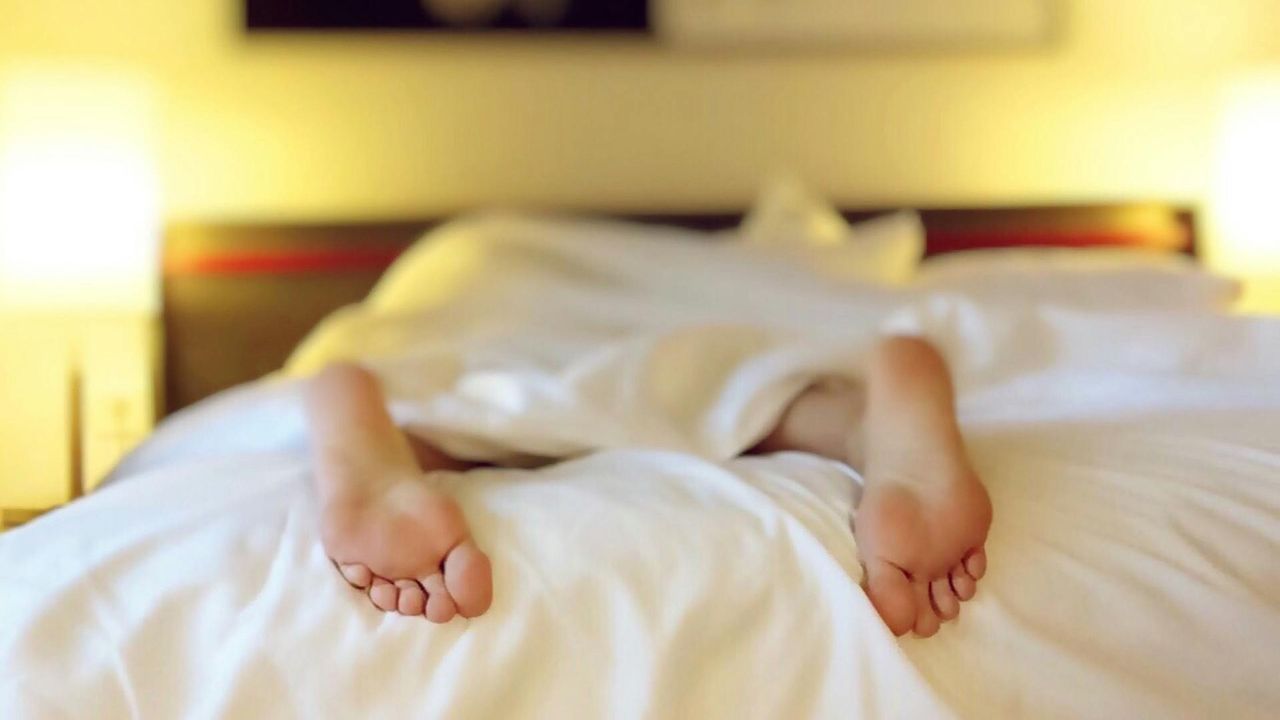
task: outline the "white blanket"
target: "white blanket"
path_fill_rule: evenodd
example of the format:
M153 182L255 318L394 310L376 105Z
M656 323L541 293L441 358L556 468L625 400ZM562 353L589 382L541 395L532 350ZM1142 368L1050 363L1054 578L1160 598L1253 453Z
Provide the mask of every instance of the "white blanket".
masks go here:
M659 244L592 255L571 242L527 242L529 273L495 267L430 299L387 298L397 273L369 303L337 316L301 349L291 368L299 375L333 358L359 357L381 371L403 424L478 458L592 454L547 469L478 471L452 480L479 542L493 555L497 599L486 616L441 627L378 612L337 578L318 544L295 379L272 380L231 392L169 422L105 490L0 539L0 705L26 717L242 717L246 716L611 717L1268 717L1280 703L1280 471L1280 325L1266 321L1152 313L1099 315L1050 307L982 308L946 297L914 299L879 290L834 287L735 259L709 268L696 252ZM874 333L885 328L924 333L942 344L957 374L965 429L996 506L989 575L958 621L930 640L894 640L857 587L856 550L847 523L857 478L840 464L799 454L733 460L813 373L857 371L857 355ZM684 282L715 275L716 293Z

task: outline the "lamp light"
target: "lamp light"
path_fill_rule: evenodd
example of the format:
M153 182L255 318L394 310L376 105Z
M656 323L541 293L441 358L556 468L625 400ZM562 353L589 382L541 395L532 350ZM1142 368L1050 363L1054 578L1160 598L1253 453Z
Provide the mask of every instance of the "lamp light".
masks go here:
M1227 89L1210 210L1215 240L1209 248L1208 260L1215 269L1241 277L1280 277L1280 67L1267 72L1257 72L1240 79Z
M26 310L154 313L158 307L158 269L159 203L150 143L151 98L144 82L128 76L78 70L27 70L15 71L5 78L0 96L0 305Z

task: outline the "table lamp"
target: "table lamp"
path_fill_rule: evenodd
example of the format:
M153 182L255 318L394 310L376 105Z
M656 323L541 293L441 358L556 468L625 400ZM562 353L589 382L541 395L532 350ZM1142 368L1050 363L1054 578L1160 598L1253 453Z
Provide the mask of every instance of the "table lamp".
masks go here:
M1214 240L1208 249L1208 262L1215 269L1245 280L1244 309L1280 308L1280 67L1267 71L1255 72L1234 82L1227 91L1225 108L1220 128L1216 174L1209 208Z
M99 477L114 460L103 449L113 413L136 413L147 426L154 413L153 387L141 393L132 346L154 344L154 331L133 333L133 339L122 339L120 329L141 323L153 329L158 325L159 285L158 262L159 206L151 143L151 96L145 81L124 74L74 69L23 68L0 75L0 314L23 319L17 326L49 356L41 362L66 367L66 411L73 495L85 489L86 477ZM22 397L26 405L51 402L33 391ZM6 343L27 343L29 338L8 337ZM56 328L57 343L49 342L50 328ZM95 421L97 436L85 431ZM31 373L34 365L20 362Z

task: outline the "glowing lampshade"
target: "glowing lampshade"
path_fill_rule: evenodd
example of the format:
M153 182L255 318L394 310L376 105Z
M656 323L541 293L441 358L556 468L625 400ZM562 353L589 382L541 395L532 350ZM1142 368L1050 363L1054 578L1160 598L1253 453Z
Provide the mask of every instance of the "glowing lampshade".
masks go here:
M1255 75L1236 84L1229 90L1223 123L1211 208L1216 239L1208 259L1219 270L1242 276L1280 276L1280 68L1274 72Z
M158 270L159 204L150 139L151 96L145 84L133 78L88 71L27 70L0 76L0 307L48 311L154 312L158 304Z

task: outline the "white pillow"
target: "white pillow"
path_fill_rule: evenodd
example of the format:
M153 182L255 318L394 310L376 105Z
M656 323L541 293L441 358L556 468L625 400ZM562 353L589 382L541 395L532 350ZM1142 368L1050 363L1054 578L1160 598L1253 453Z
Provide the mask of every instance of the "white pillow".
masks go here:
M781 179L767 186L743 220L737 232L738 239L745 244L784 254L802 263L821 275L839 280L864 280L892 284L907 282L914 274L924 252L925 232L918 215L909 211L894 213L851 225L832 204L814 195L794 179Z
M1034 302L1104 310L1131 309L1226 310L1240 293L1236 281L1201 269L1191 258L1164 252L1101 248L1004 248L958 252L936 257L923 262L913 285L918 291L958 293L980 301L996 303Z
M833 247L843 245L849 241L852 230L839 211L828 202L812 193L795 178L785 177L774 180L763 188L753 206L743 219L739 228L739 239L750 244L777 247Z

